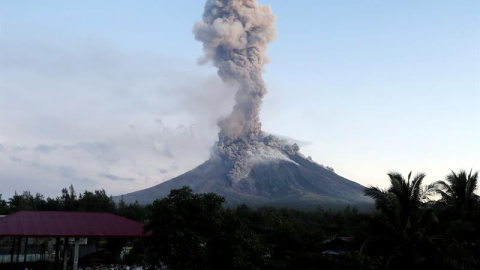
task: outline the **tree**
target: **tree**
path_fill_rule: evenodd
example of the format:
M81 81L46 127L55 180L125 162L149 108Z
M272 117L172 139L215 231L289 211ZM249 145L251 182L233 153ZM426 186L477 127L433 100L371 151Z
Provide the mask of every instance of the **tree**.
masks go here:
M63 206L63 210L68 211L78 211L78 202L76 193L73 186L74 185L70 185L69 189L65 188L62 189L62 194L59 200L60 200Z
M151 207L151 215L145 226L145 230L151 232L151 236L146 240L145 255L146 262L151 266L161 267L166 265L170 269L214 269L215 261L219 259L213 257L218 234L222 226L224 210L222 206L224 198L213 193L203 194L194 194L191 189L186 187L176 190L172 190L166 198L154 201Z
M2 195L0 192L0 215L6 215L8 212L7 202L6 201L2 199Z
M16 191L13 196L9 199L8 203L11 212L15 212L25 210L37 210L40 205L43 198L43 196L39 194L37 194L35 198L29 191L25 191L20 195L18 195Z
M433 202L442 227L442 236L445 240L445 246L449 247L448 258L451 269L479 269L480 261L480 197L474 193L478 185L478 172L472 173L472 170L468 174L462 169L458 174L452 171L446 178L446 181L438 181L431 185L429 190L435 194L440 195L440 199Z
M79 195L78 203L78 211L101 212L108 212L112 213L115 212L116 205L112 198L107 195L104 189L100 190L96 190L92 193L93 192L86 191L82 194Z
M391 185L387 190L382 190L376 187L370 187L365 190L365 195L373 198L379 214L373 218L371 226L372 233L370 238L367 243L367 248L383 254L387 258L386 265L388 269L402 269L408 267L413 268L421 266L433 261L432 257L439 256L432 237L432 231L433 227L438 221L436 216L432 208L422 202L423 194L421 187L425 174L421 173L411 179L411 171L405 180L402 175L398 173L393 172L388 174Z
M446 177L446 181L438 181L433 184L432 191L440 195L441 196L440 203L445 203L447 207L452 208L453 210L463 214L474 209L474 208L480 201L480 197L474 193L478 185L478 171L472 174L472 170L467 176L466 170L462 170L457 174L453 171Z
M147 207L140 205L137 200L134 203L126 204L122 196L120 200L116 206L117 208L117 214L124 217L138 221L142 221L142 222L146 221L147 213Z

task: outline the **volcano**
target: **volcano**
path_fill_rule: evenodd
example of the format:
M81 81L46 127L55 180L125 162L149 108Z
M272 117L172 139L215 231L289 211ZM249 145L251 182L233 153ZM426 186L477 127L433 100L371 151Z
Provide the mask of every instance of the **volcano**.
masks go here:
M371 203L363 194L364 187L340 176L300 154L298 145L288 143L262 131L260 119L260 111L263 97L268 93L262 76L264 64L269 61L266 55L267 44L275 39L277 34L275 26L276 18L269 6L259 5L256 0L208 0L203 15L203 19L194 25L193 32L197 40L203 42L204 57L200 60L201 64L211 63L219 69L217 73L222 80L236 89L235 104L230 115L218 121L219 139L212 149L212 153L210 159L189 172L153 187L122 196L125 202L149 203L168 194L170 190L188 186L195 192L213 192L225 197L229 206L242 203L257 206L261 205L284 206L299 208L321 206L331 208L348 205L360 206Z
M213 192L225 197L227 206L233 206L244 204L254 207L264 206L287 207L299 209L315 209L319 207L331 209L341 209L348 205L355 206L359 209L366 209L372 207L372 201L363 195L365 187L338 175L331 169L317 163L301 154L296 144L290 145L274 136L270 135L255 141L248 151L243 151L243 155L238 155L234 158L242 157L244 166L241 168L216 150L210 159L192 170L170 180L149 188L123 195L122 197L125 202L130 203L137 201L142 204L147 204L159 198L167 196L172 189L178 189L184 186L189 186L195 193L204 193Z

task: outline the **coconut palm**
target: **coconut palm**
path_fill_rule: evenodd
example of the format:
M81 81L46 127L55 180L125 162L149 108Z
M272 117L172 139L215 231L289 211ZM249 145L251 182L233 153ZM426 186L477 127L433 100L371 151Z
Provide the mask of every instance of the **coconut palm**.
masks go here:
M417 174L412 180L410 172L406 181L401 174L394 172L388 174L391 184L390 188L386 190L382 190L376 187L370 187L365 190L365 195L375 199L376 208L387 217L392 226L397 230L405 230L412 226L414 221L412 219L416 217L423 204L421 200L423 193L421 186L425 174L421 173Z
M445 204L449 208L460 213L464 213L467 211L471 211L480 201L479 196L474 193L478 185L478 172L472 173L472 169L468 175L465 170L461 170L457 175L454 171L446 177L446 181L438 181L433 184L431 190L441 196L440 202Z
M404 179L402 175L396 172L388 173L391 185L388 189L384 190L374 187L370 187L365 190L365 195L374 199L376 206L379 213L372 222L374 230L370 239L370 243L366 245L381 245L380 249L384 254L388 256L387 267L392 269L417 266L425 264L429 257L437 253L433 240L430 236L430 231L432 227L438 221L432 209L422 202L423 191L422 184L425 174L420 173L412 178L410 172L407 179Z
M434 202L440 222L442 225L442 234L452 248L451 251L456 252L452 261L452 265L456 265L458 269L479 269L480 263L480 197L474 193L478 185L478 172L472 173L472 170L468 173L461 169L459 173L452 172L447 176L445 181L438 181L430 186L430 191L436 194L440 195L440 199Z

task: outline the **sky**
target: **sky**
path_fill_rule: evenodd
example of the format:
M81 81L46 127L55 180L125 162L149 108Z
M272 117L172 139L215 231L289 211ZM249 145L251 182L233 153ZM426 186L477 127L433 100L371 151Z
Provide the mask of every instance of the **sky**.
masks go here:
M60 196L62 188L73 185L77 192L105 189L107 194L118 195L150 187L184 173L207 160L217 137L217 120L231 112L235 87L221 82L212 64L198 65L203 53L201 43L195 40L192 32L193 24L201 19L205 2L197 0L173 1L144 0L24 1L0 0L0 191L4 199L25 191L52 197ZM426 173L425 183L441 180L453 170L480 170L480 2L472 0L377 1L373 0L264 0L261 4L270 5L277 18L278 38L268 46L267 54L271 61L265 67L264 79L269 91L263 102L261 118L264 131L297 140L303 154L324 165L333 167L337 174L366 186L388 187L388 172L395 171L407 175L410 171Z

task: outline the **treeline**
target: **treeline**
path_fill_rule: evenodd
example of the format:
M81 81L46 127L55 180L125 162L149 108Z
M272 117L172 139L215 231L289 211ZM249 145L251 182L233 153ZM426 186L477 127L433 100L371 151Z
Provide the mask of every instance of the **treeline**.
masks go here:
M434 269L438 270L467 269L480 269L480 198L475 192L479 173L461 171L457 173L453 172L445 179L428 186L422 185L425 174L403 176L397 173L388 174L391 186L384 190L374 187L367 188L364 193L375 200L376 212L368 214L360 214L354 209L347 208L339 212L322 211L305 212L288 209L262 208L254 210L243 205L234 209L222 209L223 198L214 194L195 194L188 188L172 191L168 197L154 202L150 209L150 216L145 227L152 235L136 247L133 257L149 265L160 268L167 265L167 269L362 269Z
M15 193L12 197L6 200L2 199L2 195L0 193L0 215L5 215L24 210L39 211L68 211L91 212L105 212L114 213L138 221L146 221L147 215L148 207L136 203L127 204L121 200L119 203L115 203L112 197L107 195L105 190L86 191L78 194L72 185L68 188L63 188L60 196L54 198L50 197L45 198L42 194L37 193L34 195L27 190L20 194Z
M371 219L368 214L361 214L355 208L347 207L342 211L331 212L320 209L310 212L299 211L293 209L265 207L254 209L244 205L231 209L222 207L224 198L215 194L194 194L190 188L174 190L165 198L154 202L150 208L150 217L144 229L151 232L151 237L138 241L126 261L131 264L137 262L158 269L312 269L328 269L332 270L349 269L380 269L382 263L380 258L365 256L358 252L364 240L363 232ZM348 238L346 242L338 245L334 242L341 236L353 236L358 234L358 238Z
M389 173L390 187L386 189L368 187L364 194L374 199L377 210L372 213L360 213L353 207L347 207L342 211L331 211L320 209L309 212L265 207L253 209L244 205L234 208L224 208L224 198L212 193L195 195L189 187L171 191L167 197L154 201L151 205L143 206L136 204L115 203L103 190L76 195L72 187L62 190L62 195L54 199L43 199L40 195L32 196L27 193L16 195L7 201L2 201L2 209L8 212L16 211L26 207L35 210L106 211L143 221L151 237L134 241L134 247L125 259L127 264L139 264L158 269L350 269L360 270L375 269L435 269L439 270L454 269L480 269L480 197L475 193L479 173L461 171L457 173L453 172L445 179L428 186L423 185L424 174L403 176L397 173ZM18 204L18 197L27 198L30 203Z

